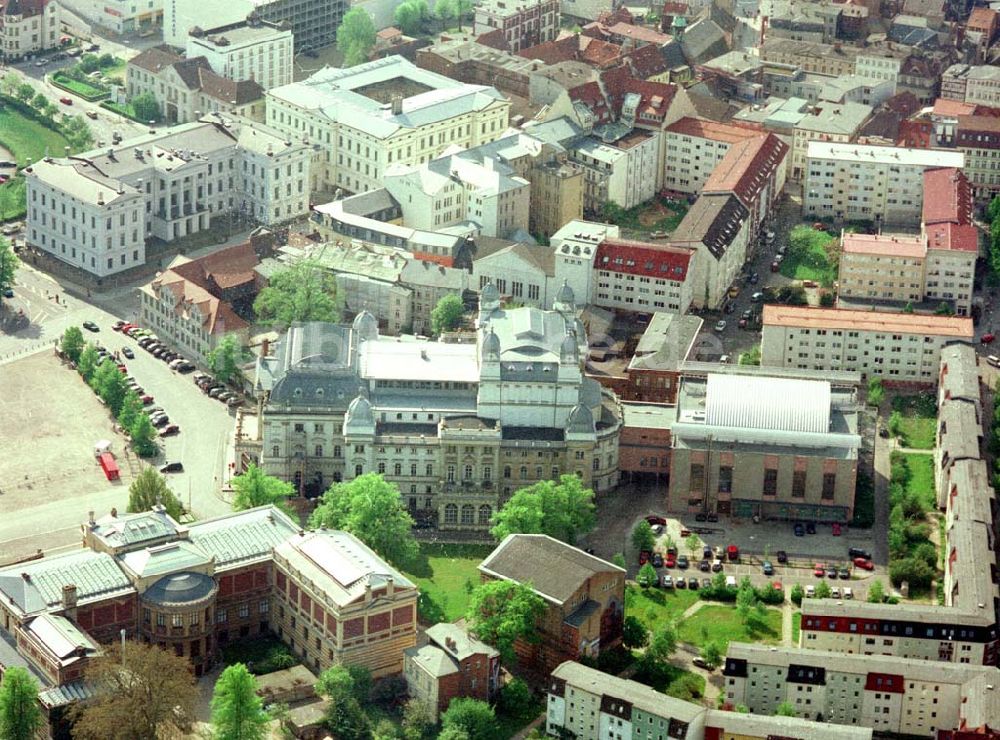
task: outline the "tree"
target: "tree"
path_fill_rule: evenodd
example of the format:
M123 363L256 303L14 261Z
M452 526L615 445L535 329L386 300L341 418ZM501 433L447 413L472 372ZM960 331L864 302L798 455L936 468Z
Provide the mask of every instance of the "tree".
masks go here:
M325 725L339 738L351 738L355 740L369 740L372 736L370 722L357 700L350 695L341 699L332 701L328 706L324 720Z
M699 654L709 669L713 670L723 663L724 653L718 642L709 642L704 645Z
M738 360L738 365L749 366L759 366L761 363L761 345L758 344L753 346L750 350L740 353Z
M377 723L372 735L373 740L399 740L400 734L393 722L387 718L383 718Z
M132 426L129 431L133 448L140 457L149 457L157 453L156 434L156 430L153 426L147 413L141 411L137 416Z
M436 334L454 330L460 326L464 313L464 305L460 297L455 294L449 294L442 297L431 312L431 330Z
M908 301L905 305L903 309L903 313L913 314L915 310L912 301Z
M129 501L127 510L130 514L148 511L156 504L162 504L170 516L176 520L181 517L183 510L181 503L174 494L167 486L165 478L152 467L145 467L134 480L129 487Z
M868 404L876 407L880 406L884 397L884 389L881 377L874 377L869 380L868 387Z
M433 716L432 709L426 702L415 698L410 698L403 707L402 726L405 740L424 740L436 723Z
M801 584L794 584L790 593L790 599L792 603L798 606L801 605L804 595L804 590Z
M239 337L235 334L229 333L218 342L217 346L208 353L207 358L209 370L223 383L238 381L242 375L239 365L242 359L243 349Z
M658 662L663 662L669 659L672 654L676 651L678 643L678 637L676 625L672 623L665 623L658 626L653 632L651 636L650 641L645 653L651 660Z
M626 648L633 649L645 647L649 641L649 631L641 621L633 615L625 616L623 624L623 642Z
M77 365L77 369L84 381L89 384L93 378L97 368L99 358L96 348L93 344L87 343L82 351Z
M891 434L898 437L900 435L902 423L902 416L899 411L895 410L891 412L888 423L888 428Z
M626 569L626 561L623 553L619 552L613 555L611 562L615 565L623 569Z
M992 223L1000 213L1000 196L995 196L988 205L986 211L987 220Z
M16 93L16 97L24 103L28 103L34 95L34 89L29 83L21 83L17 88Z
M831 588L825 580L820 582L817 586L815 590L815 596L820 599L827 598L831 598Z
M311 528L323 527L345 530L352 533L390 563L402 567L409 563L416 556L418 548L412 534L413 519L404 507L397 486L384 480L381 475L368 473L343 483L335 483L326 491L309 520Z
M37 92L31 100L30 105L37 110L41 110L45 107L48 102L47 96L41 92Z
M950 316L954 314L954 310L949 302L942 301L938 305L935 310L935 315Z
M235 492L232 506L235 511L241 511L259 506L270 505L276 506L287 513L289 508L285 500L295 495L295 489L293 485L278 478L265 474L263 469L251 463L244 473L236 476L232 479L231 484Z
M263 708L261 698L257 695L255 678L241 662L227 667L216 682L211 703L212 716L213 740L263 740L270 735L268 728L269 717Z
M344 666L339 664L321 673L315 687L317 693L334 701L339 701L347 698L351 698L358 702L359 706L363 706L369 702L372 689L372 679L370 671L363 666L357 665Z
M500 706L507 715L514 717L523 717L534 708L534 696L528 684L522 678L514 678L502 687L500 694Z
M60 342L60 348L64 355L72 362L78 363L85 344L82 332L79 326L70 326L65 330Z
M644 588L655 587L658 583L658 575L656 569L648 562L641 566L636 578L637 583Z
M821 293L819 302L821 307L834 307L836 302L836 298L834 294L830 292L825 291Z
M15 253L9 240L0 235L0 289L12 287L14 283L16 272L20 264L20 260ZM2 301L2 296L0 296L0 301Z
M885 598L884 586L881 580L873 581L868 590L867 601L871 603L882 603Z
M267 287L261 290L254 304L254 310L259 321L270 323L280 329L287 329L292 323L309 321L336 322L340 317L336 299L336 283L333 275L311 260L302 260L271 276ZM358 12L365 14L360 8L353 8L344 18Z
M753 618L755 610L759 602L756 592L747 578L741 583L738 589L736 599L736 611L745 625Z
M38 683L25 668L14 666L6 669L0 683L0 736L6 740L34 740L36 733L41 728L43 721L38 699Z
M648 521L642 520L634 528L632 534L632 545L639 551L652 551L655 546L656 538Z
M144 121L159 121L162 116L160 106L154 95L150 92L145 92L133 97L130 101L136 117Z
M428 6L426 0L407 0L396 8L394 15L395 24L406 34L412 36L419 34L423 29L423 23L429 16Z
M64 121L63 130L64 134L68 140L72 151L77 152L83 151L92 147L94 142L94 137L87 123L83 116L78 115L69 117Z
M16 72L12 70L5 74L0 82L0 87L5 95L11 96L15 95L18 87L21 83L21 76Z
M128 388L122 401L117 417L119 423L123 429L131 431L136 424L138 420L139 415L143 413L143 405L141 400L137 393L130 388Z
M890 562L889 574L892 582L897 584L907 581L912 589L927 589L935 576L935 570L923 559L916 557L907 557Z
M40 112L48 118L53 119L58 115L59 111L58 106L49 99L44 107Z
M517 491L495 516L491 533L498 542L511 533L543 533L572 545L578 536L588 534L596 525L596 510L593 491L584 487L577 475L562 475L558 483L554 481L541 481Z
M443 729L437 736L437 740L472 740L472 738L466 730L457 726L450 726Z
M480 639L498 650L505 661L513 660L515 641L520 638L530 641L537 640L536 622L545 610L545 603L533 590L529 584L510 581L496 580L480 584L473 590L466 616L470 628Z
M336 34L337 46L344 56L344 67L350 67L362 63L368 60L369 53L375 42L376 32L371 16L363 9L356 6L344 15Z
M181 734L193 715L197 692L187 659L152 644L125 642L124 649L117 643L105 647L103 654L91 660L84 671L84 677L94 688L96 696L73 707L70 714L74 718L73 737L79 740L125 740L162 737L161 733Z
M97 369L93 377L92 386L97 394L105 403L113 415L117 416L120 411L128 387L125 376L118 368L116 363L110 359L105 359Z
M692 533L685 540L685 545L692 557L693 560L702 547L702 542L697 534Z
M493 736L496 719L493 708L483 701L470 698L455 698L449 704L448 708L441 716L442 729L455 728L465 731L469 738L485 738Z
M783 701L775 708L775 716L795 717L797 714L794 705L788 701Z

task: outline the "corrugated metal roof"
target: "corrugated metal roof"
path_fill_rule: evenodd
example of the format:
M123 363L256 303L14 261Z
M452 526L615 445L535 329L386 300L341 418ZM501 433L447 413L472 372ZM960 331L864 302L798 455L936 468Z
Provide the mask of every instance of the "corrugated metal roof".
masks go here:
M722 375L708 374L706 401L706 425L812 433L828 433L830 425L831 389L829 382L794 379Z

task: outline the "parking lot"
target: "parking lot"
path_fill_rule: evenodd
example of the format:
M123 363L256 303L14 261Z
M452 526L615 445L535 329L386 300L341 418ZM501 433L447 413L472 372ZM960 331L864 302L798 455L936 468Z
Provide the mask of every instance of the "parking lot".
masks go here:
M124 439L112 431L112 421L106 409L76 372L61 364L52 352L42 352L0 366L0 419L0 451L0 512L17 516L0 517L0 562L6 562L44 549L78 543L80 526L91 509L103 515L115 506L123 512L127 504L128 486L138 469L134 456L124 456ZM119 458L121 480L108 482L93 455L94 443L102 438L112 441L112 449Z

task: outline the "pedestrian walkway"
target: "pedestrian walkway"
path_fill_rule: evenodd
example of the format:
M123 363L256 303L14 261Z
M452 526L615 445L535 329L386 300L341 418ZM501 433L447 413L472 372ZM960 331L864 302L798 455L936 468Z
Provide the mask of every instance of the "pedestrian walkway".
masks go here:
M794 646L793 637L793 619L795 612L794 606L787 602L781 607L782 615L782 645L787 646Z

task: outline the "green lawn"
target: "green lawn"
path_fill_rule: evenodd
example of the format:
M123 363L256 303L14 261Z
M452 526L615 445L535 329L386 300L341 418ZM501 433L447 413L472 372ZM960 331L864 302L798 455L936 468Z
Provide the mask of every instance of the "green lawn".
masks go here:
M936 507L936 502L933 455L929 453L906 453L894 452L890 460L894 466L903 464L908 472L904 485L904 490L917 495L926 511L933 511Z
M797 646L799 642L801 626L802 616L801 612L794 612L792 619L792 643Z
M104 87L100 87L83 81L73 79L62 74L54 73L51 78L53 83L66 89L73 93L91 101L98 100L108 96L108 92Z
M112 66L106 67L101 70L103 75L108 79L117 78L124 84L127 66L127 63L124 59L116 58L116 63Z
M488 545L446 544L424 544L420 545L420 556L417 563L404 573L414 580L421 592L419 607L421 619L426 622L453 621L464 616L469 602L470 591L480 580L478 565L494 549Z
M11 106L0 103L0 143L12 152L19 166L24 166L29 158L36 162L47 154L60 157L64 155L64 148L69 143L63 135L22 114Z
M704 694L705 686L705 679L698 674L681 668L670 663L660 663L653 666L647 666L641 662L632 678L637 681L664 693L669 696L698 704Z
M921 394L913 396L897 396L893 398L892 405L893 411L899 413L899 420L898 427L894 430L905 448L933 450L936 440L936 423L937 415L936 402L933 396L929 394Z
M250 671L256 675L261 675L297 665L300 661L285 644L272 635L261 637L256 637L252 640L245 640L228 644L222 648L223 656L223 662L228 665L236 663L244 663Z
M716 641L725 652L730 641L765 643L777 644L781 638L781 612L775 609L767 609L763 619L758 622L751 621L748 625L744 625L733 606L705 606L680 624L679 639L700 647Z
M676 229L688 210L687 204L682 201L678 201L657 197L652 200L628 210L624 210L615 204L610 203L605 207L604 216L606 220L619 226L624 229L633 231L650 232L658 231L671 233Z
M638 617L650 630L662 624L678 619L685 610L698 601L698 592L689 590L662 589L654 588L644 589L637 586L628 586L625 592L626 614Z
M824 231L818 231L809 226L801 225L794 228L790 234L788 250L780 267L780 274L795 280L815 280L825 287L832 287L837 278L838 273L835 255L831 257L831 252L836 248L834 236Z
M0 187L0 221L7 221L23 217L26 212L26 180L22 177L17 177Z

